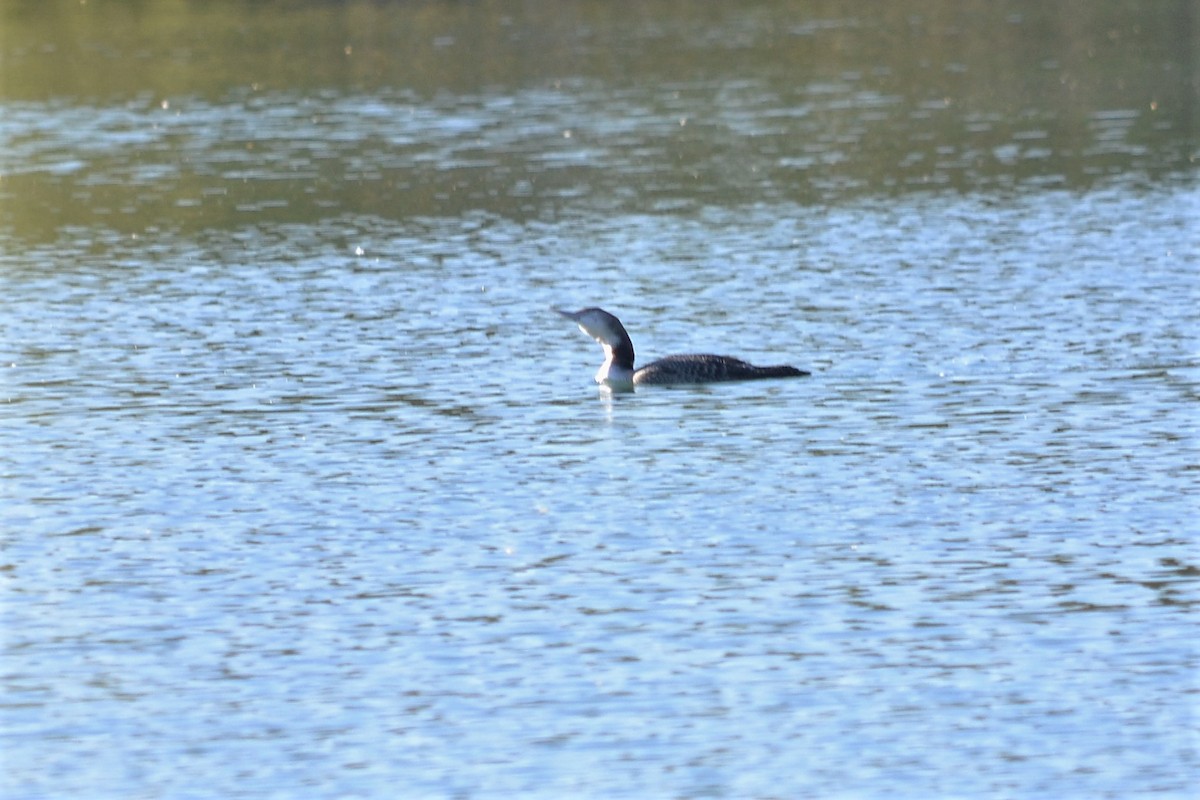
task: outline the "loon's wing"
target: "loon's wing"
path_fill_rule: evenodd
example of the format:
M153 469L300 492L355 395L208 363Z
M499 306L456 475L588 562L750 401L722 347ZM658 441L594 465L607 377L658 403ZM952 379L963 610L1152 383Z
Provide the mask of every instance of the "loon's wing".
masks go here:
M810 374L790 366L758 367L736 358L709 354L671 355L650 363L635 371L633 379L634 384L659 385L697 383L803 376Z

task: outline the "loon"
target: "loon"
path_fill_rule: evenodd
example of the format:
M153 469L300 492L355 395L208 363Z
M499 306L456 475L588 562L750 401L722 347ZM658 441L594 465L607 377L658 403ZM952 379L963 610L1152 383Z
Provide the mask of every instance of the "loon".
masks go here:
M561 316L575 322L582 331L601 344L606 359L594 378L597 383L614 388L631 388L636 385L674 385L771 378L808 376L808 372L787 365L760 367L732 357L707 354L672 355L652 362L638 369L634 369L635 352L632 342L625 328L617 317L599 307L589 307L576 312L553 309Z

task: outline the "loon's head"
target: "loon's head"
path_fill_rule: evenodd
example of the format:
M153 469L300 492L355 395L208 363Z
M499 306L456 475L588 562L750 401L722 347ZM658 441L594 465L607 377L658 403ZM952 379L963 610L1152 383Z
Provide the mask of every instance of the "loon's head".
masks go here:
M576 312L571 312L555 309L556 313L575 322L582 331L604 346L612 348L616 348L625 343L631 343L627 332L617 317L598 307L589 307Z
M631 340L623 325L617 317L598 307L589 307L576 312L571 312L555 309L556 313L576 323L581 330L601 344L605 353L605 361L596 377L596 382L612 386L628 384L632 386L633 367L635 355Z

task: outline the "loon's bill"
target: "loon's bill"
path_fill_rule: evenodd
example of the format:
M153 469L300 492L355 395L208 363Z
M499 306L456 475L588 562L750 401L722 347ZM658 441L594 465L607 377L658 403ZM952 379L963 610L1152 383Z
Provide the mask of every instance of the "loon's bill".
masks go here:
M638 369L634 368L635 351L632 342L625 328L617 317L598 307L589 307L576 312L571 312L555 309L556 313L575 322L582 331L597 341L604 350L605 360L595 377L596 382L610 387L625 388L637 385L671 385L806 376L811 373L787 365L759 367L733 357L704 354L673 355L652 362Z

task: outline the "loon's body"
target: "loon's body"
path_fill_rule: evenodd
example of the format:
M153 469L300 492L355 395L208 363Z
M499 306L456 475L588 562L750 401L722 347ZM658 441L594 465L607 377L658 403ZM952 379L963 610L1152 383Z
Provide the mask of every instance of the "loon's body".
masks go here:
M574 312L555 310L560 315L575 322L583 332L595 339L604 348L605 360L595 377L595 382L615 388L627 388L636 385L668 385L805 376L809 373L790 366L758 367L734 357L704 354L673 355L652 362L638 369L634 368L635 353L631 339L618 318L600 308L593 307Z

